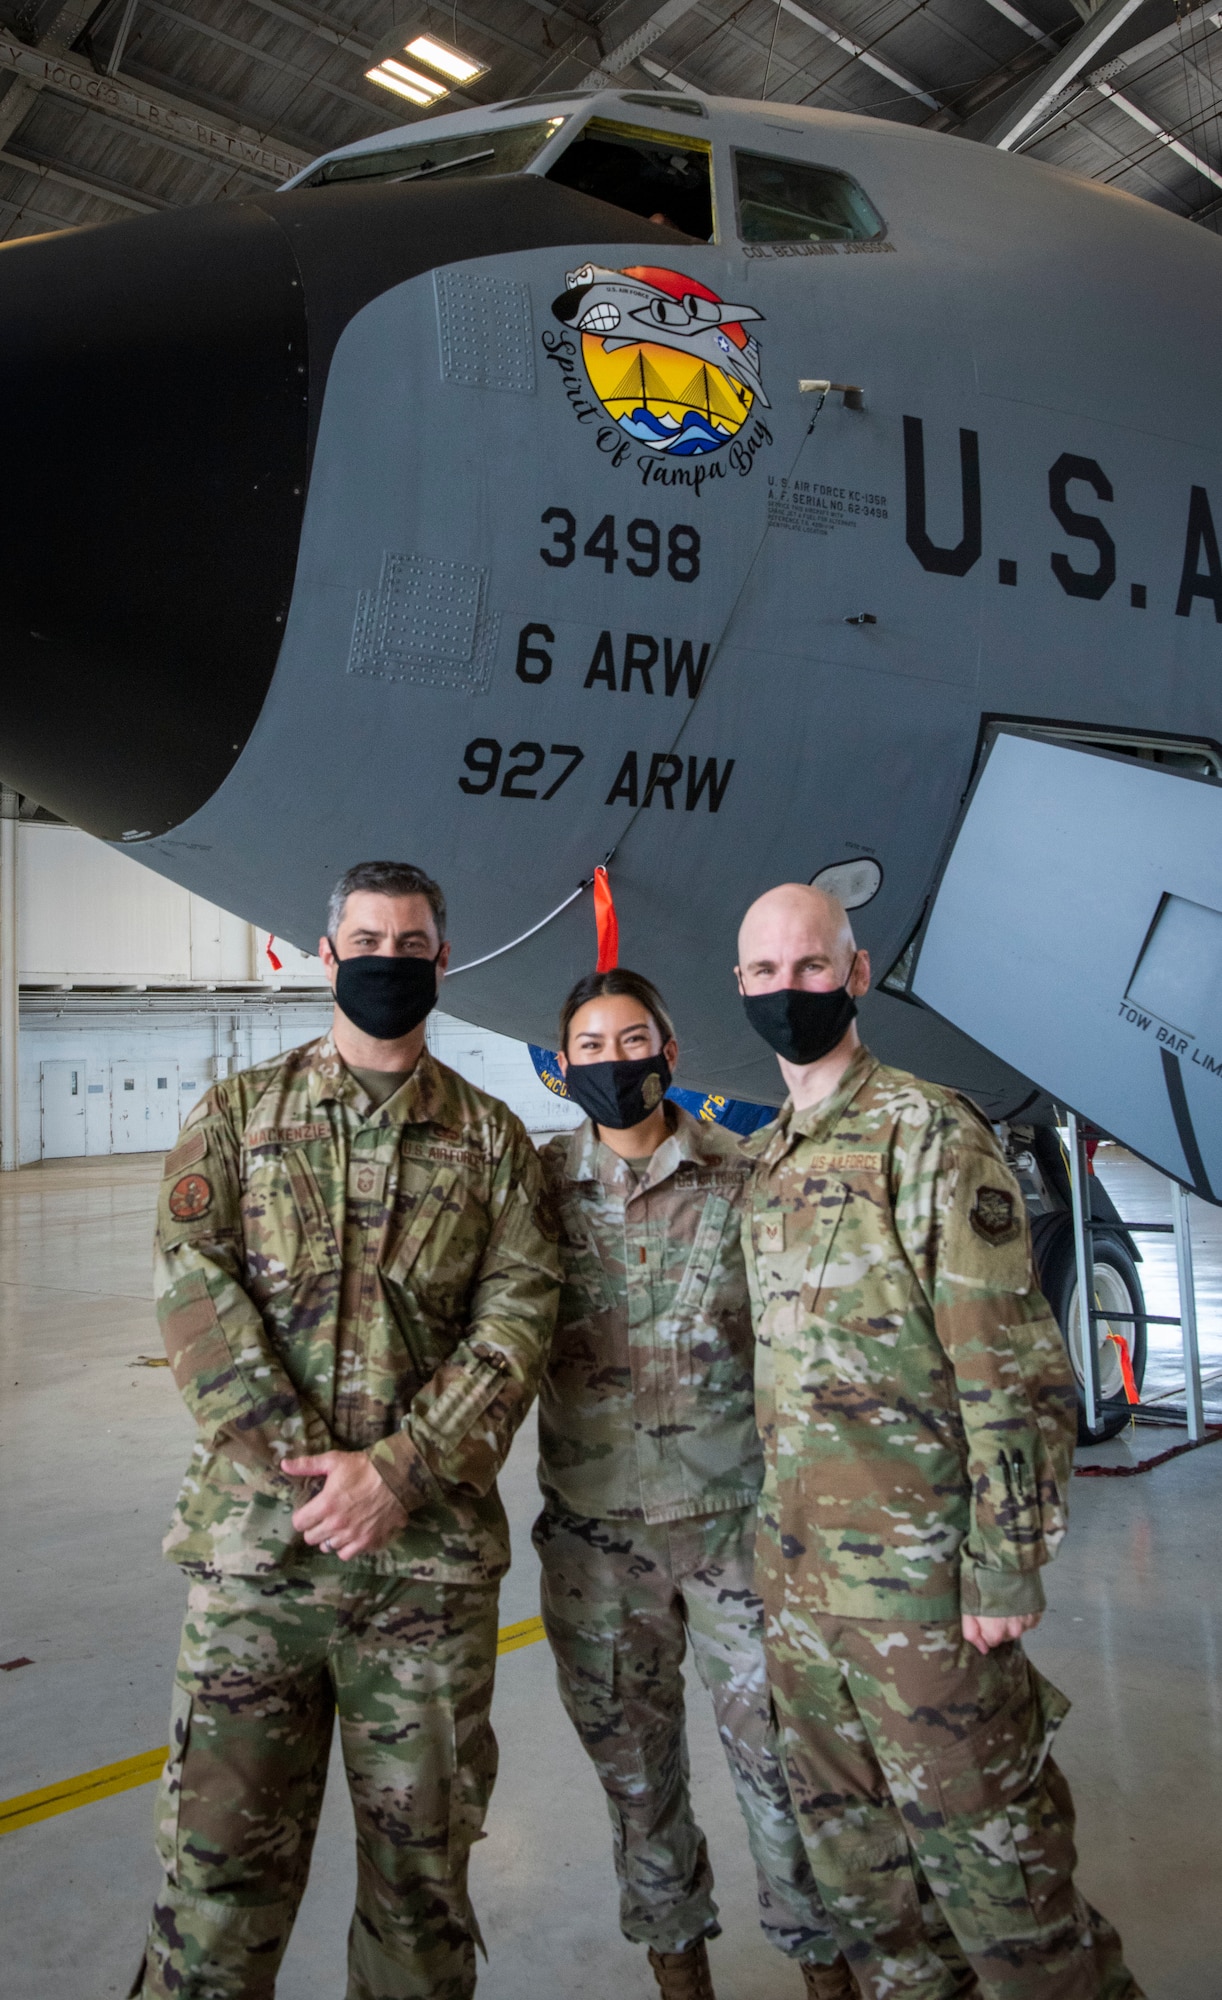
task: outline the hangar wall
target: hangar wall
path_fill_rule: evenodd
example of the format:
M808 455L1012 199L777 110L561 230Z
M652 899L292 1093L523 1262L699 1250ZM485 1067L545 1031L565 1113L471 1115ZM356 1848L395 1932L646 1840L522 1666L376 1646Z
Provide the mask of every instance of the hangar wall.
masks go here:
M145 868L136 860L67 825L21 822L17 827L16 895L20 1014L19 1063L19 1160L162 1150L172 1144L183 1118L211 1081L325 1032L331 1001L317 960L279 939L269 945L268 935ZM576 1122L579 1113L540 1085L524 1045L440 1013L430 1017L428 1042L442 1061L510 1104L533 1130L551 1130Z

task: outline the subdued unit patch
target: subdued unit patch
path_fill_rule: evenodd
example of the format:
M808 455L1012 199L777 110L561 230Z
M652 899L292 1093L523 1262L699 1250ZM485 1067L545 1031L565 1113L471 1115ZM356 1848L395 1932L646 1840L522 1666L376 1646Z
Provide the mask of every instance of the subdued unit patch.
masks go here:
M434 273L441 378L458 384L516 393L533 393L536 388L530 291L525 284L460 268L448 268Z
M973 1231L990 1245L1001 1246L1014 1240L1020 1232L1021 1224L1017 1215L1014 1196L1007 1190L982 1185L979 1189L969 1219Z

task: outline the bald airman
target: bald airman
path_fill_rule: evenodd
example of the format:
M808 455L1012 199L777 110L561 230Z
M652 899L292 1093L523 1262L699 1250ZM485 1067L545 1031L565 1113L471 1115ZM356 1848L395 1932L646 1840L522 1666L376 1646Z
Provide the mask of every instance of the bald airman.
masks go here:
M756 1334L756 1399L766 1461L757 1539L757 1588L765 1604L767 1662L789 1783L814 1874L842 1948L867 1999L947 2000L964 1992L1009 2000L1136 2000L1116 1932L1075 1889L1072 1799L1049 1750L1069 1704L1028 1661L1020 1639L1044 1609L1041 1571L1063 1540L1076 1420L1073 1384L1060 1333L1034 1280L1025 1205L988 1122L966 1098L879 1063L859 1039L856 1003L869 991L870 963L837 899L800 883L764 894L744 916L736 972L748 1019L777 1054L788 1097L776 1121L747 1143L756 1160L744 1217L744 1244Z

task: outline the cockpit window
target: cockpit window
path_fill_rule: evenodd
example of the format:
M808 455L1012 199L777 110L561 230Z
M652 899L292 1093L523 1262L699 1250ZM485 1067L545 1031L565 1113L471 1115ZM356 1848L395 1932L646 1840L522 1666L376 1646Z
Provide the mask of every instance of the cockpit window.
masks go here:
M657 223L667 224L705 242L713 236L713 217L710 148L706 142L670 135L643 132L595 119L587 124L548 172L547 178Z
M467 178L518 173L525 169L563 124L561 116L492 131L454 135L324 161L299 187L316 187L347 182L405 182L430 178Z
M793 160L739 151L734 154L740 237L749 242L872 240L884 234L884 223L858 184L843 172Z

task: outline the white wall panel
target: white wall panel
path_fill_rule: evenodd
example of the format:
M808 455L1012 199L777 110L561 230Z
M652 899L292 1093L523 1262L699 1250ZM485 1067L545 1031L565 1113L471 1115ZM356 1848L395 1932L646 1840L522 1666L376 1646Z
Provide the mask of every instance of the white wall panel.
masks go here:
M187 892L77 829L22 824L18 833L18 912L20 977L23 984L104 981L118 983L186 981L191 978L191 900Z
M278 938L273 948L281 963L278 971L267 956L268 934L152 872L135 858L75 829L22 823L18 839L19 975L24 985L205 985L255 981L274 988L321 985L324 979L318 961Z
M556 1097L538 1080L526 1044L438 1012L429 1018L428 1043L438 1059L483 1090L505 1102L533 1132L545 1132L569 1129L582 1121L581 1111L568 1100Z
M189 976L195 982L247 981L259 976L253 963L253 934L248 924L193 894L189 894L190 969Z

